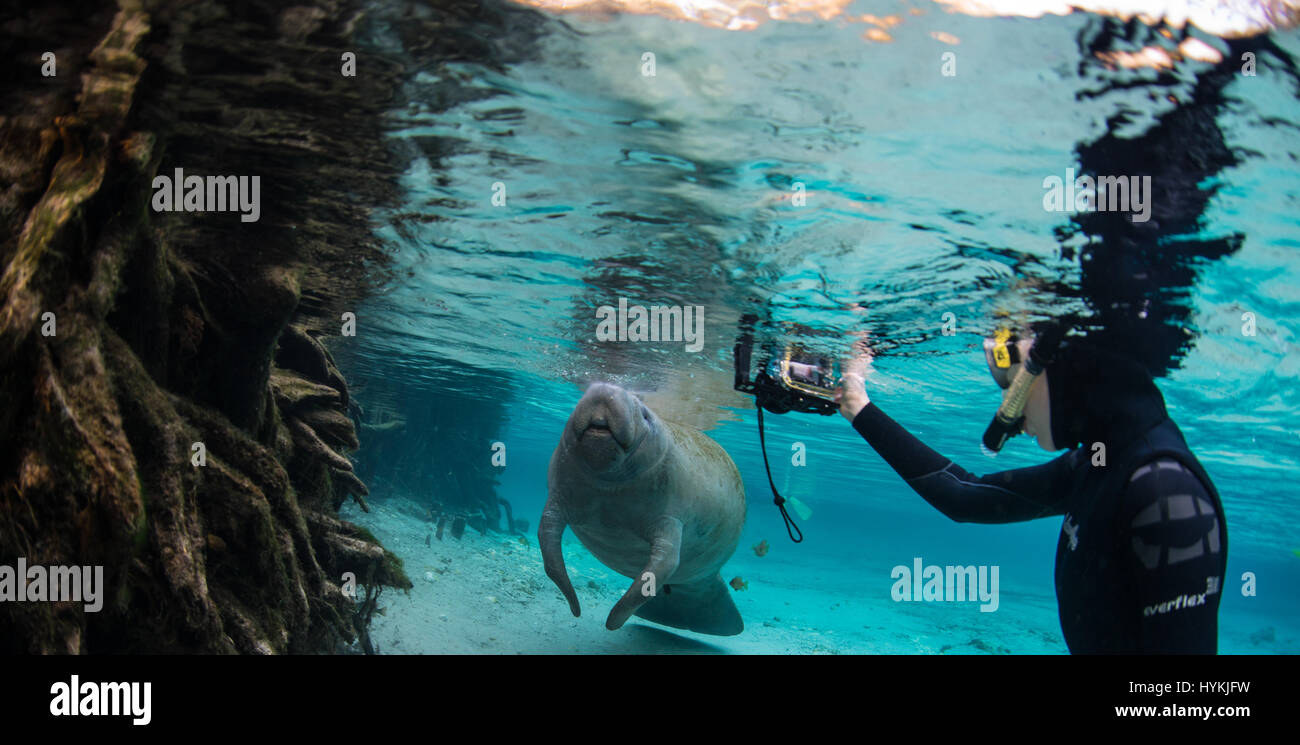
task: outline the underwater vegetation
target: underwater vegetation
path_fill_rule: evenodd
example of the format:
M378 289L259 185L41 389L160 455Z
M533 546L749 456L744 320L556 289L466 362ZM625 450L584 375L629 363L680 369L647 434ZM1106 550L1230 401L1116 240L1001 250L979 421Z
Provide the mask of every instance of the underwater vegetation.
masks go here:
M367 489L345 453L358 447L348 388L323 338L332 332L320 323L362 292L346 268L368 259L382 264L356 193L377 204L387 192L384 153L370 112L393 93L378 75L368 87L345 86L307 62L321 50L346 44L352 32L334 13L305 18L268 8L214 2L123 4L80 3L0 10L15 55L38 57L43 49L62 49L57 78L19 71L5 93L0 149L5 175L0 222L0 429L0 558L66 565L102 565L111 596L98 614L56 603L7 603L0 607L0 649L12 652L301 652L369 648L367 626L381 587L411 587L399 561L364 530L336 516L345 498L364 506ZM151 179L180 165L199 173L259 173L267 208L257 224L233 216L150 212ZM274 57L281 72L276 85L266 85L263 64ZM343 590L354 577L360 604Z

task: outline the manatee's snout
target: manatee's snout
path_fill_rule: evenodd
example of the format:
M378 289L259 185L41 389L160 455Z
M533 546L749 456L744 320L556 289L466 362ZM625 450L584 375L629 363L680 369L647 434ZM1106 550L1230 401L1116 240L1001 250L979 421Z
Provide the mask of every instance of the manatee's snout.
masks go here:
M624 456L638 441L645 426L643 405L634 395L619 387L608 383L596 383L590 386L569 419L570 432L575 440L578 453L595 469L603 470Z
M617 386L606 383L594 383L587 391L576 407L570 421L573 434L580 441L590 438L609 438L625 449L634 441L636 432L636 418L642 405L632 394Z

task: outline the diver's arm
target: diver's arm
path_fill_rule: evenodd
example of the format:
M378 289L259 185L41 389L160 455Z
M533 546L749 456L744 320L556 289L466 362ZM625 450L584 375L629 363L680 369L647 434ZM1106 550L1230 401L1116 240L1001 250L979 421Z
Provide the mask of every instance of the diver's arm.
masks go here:
M1214 654L1217 650L1217 612L1226 561L1226 542L1222 517L1200 480L1173 459L1164 459L1137 469L1125 489L1119 523L1126 527L1118 545L1133 582L1132 606L1119 611L1138 615L1141 628L1140 650L1145 653Z
M1070 452L1042 465L999 472L980 477L975 476L927 446L869 401L853 418L852 425L909 486L934 507L957 522L996 523L1018 522L1046 516L1064 514L1063 503L1072 476L1072 457Z

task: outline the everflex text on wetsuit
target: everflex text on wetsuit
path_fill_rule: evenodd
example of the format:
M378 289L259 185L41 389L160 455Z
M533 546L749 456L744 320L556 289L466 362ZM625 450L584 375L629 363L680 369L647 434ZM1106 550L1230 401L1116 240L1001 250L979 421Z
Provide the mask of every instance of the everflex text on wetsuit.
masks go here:
M1166 417L1124 443L1110 443L1109 466L1094 466L1086 448L1074 449L1042 465L975 477L924 444L871 403L853 419L853 426L919 496L958 522L1006 523L1064 514L1056 557L1055 582L1062 632L1071 653L1215 653L1217 649L1217 613L1227 554L1226 523L1218 495L1205 472L1188 449L1176 425Z

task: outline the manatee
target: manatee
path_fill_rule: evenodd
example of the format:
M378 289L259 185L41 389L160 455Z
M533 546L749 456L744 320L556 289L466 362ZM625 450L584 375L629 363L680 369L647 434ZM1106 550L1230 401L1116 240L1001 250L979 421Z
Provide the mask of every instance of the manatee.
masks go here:
M743 631L743 620L719 571L737 547L746 515L743 482L733 461L715 441L698 431L662 420L635 395L615 385L600 383L591 385L570 416L549 464L548 497L537 532L547 574L566 598L574 616L580 616L580 606L565 566L560 540L567 525L598 561L634 581L607 617L606 628L616 630L633 614L652 622L705 634L734 635Z

